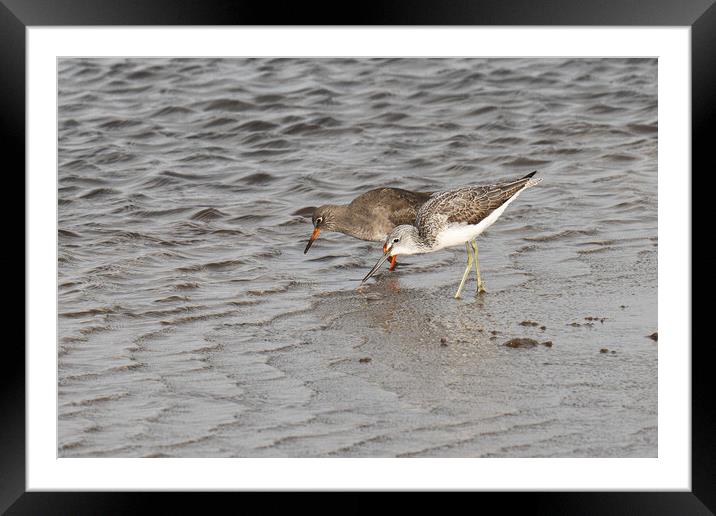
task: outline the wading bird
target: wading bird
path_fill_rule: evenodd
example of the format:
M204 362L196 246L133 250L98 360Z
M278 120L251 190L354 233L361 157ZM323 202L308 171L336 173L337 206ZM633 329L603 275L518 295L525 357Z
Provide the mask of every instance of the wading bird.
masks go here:
M354 199L350 204L344 205L326 204L315 209L312 216L314 230L304 250L304 254L308 252L314 242L322 231L331 231L340 232L362 240L373 241L383 241L391 230L397 226L414 222L418 209L430 196L432 192L417 192L395 188L377 188L364 193ZM390 259L390 270L394 270L396 257L395 253Z
M463 287L474 263L477 281L476 294L485 291L479 272L478 253L476 238L497 220L507 207L522 191L539 183L542 179L531 179L537 173L535 171L517 180L488 186L463 187L435 193L420 207L413 225L408 224L396 226L387 236L384 243L384 254L365 277L361 284L368 280L386 260L397 255L408 255L432 252L445 248L465 244L467 252L467 266L454 298L459 298Z

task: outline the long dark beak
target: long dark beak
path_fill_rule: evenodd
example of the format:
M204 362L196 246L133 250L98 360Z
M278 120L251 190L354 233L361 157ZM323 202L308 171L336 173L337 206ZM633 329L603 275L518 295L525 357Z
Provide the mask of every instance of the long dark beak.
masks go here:
M305 248L304 253L305 254L308 252L313 243L318 237L320 233L320 228L316 227L313 232Z
M362 279L361 285L367 281L381 266L390 256L390 250L388 249L384 251L384 254L366 276Z

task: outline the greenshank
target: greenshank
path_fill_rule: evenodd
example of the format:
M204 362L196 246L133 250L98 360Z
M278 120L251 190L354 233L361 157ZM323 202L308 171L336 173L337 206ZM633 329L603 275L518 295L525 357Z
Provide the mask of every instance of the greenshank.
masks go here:
M414 224L398 225L389 233L384 242L384 254L364 278L361 284L368 280L385 261L396 255L408 255L432 252L445 248L465 244L467 252L467 266L454 298L459 298L466 280L474 264L477 282L476 293L486 292L479 271L477 237L497 220L507 207L522 191L539 183L542 178L534 179L535 171L517 180L493 185L463 187L435 193L418 209Z

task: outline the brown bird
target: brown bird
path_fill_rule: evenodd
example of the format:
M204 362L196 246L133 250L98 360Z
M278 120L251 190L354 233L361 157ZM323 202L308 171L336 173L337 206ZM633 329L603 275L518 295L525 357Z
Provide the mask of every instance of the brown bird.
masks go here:
M340 232L362 240L373 241L384 241L389 232L395 227L402 224L413 224L418 210L427 200L433 192L418 192L395 188L377 188L364 193L357 197L350 203L346 205L326 204L315 209L312 216L312 221L314 229L303 253L307 253L322 231L331 231ZM394 270L396 256L390 256L390 270Z

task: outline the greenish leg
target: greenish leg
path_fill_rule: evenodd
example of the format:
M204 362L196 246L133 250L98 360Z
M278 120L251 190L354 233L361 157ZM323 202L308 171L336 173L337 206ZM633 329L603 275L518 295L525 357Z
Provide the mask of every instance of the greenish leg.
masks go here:
M466 248L468 257L467 260L467 266L463 275L461 282L457 291L455 295L455 299L459 299L461 291L468 276L472 269L473 257L472 250L468 242L466 242Z
M476 239L474 239L471 243L474 250L474 263L477 281L476 294L485 293L487 292L482 281L479 269L478 250Z

